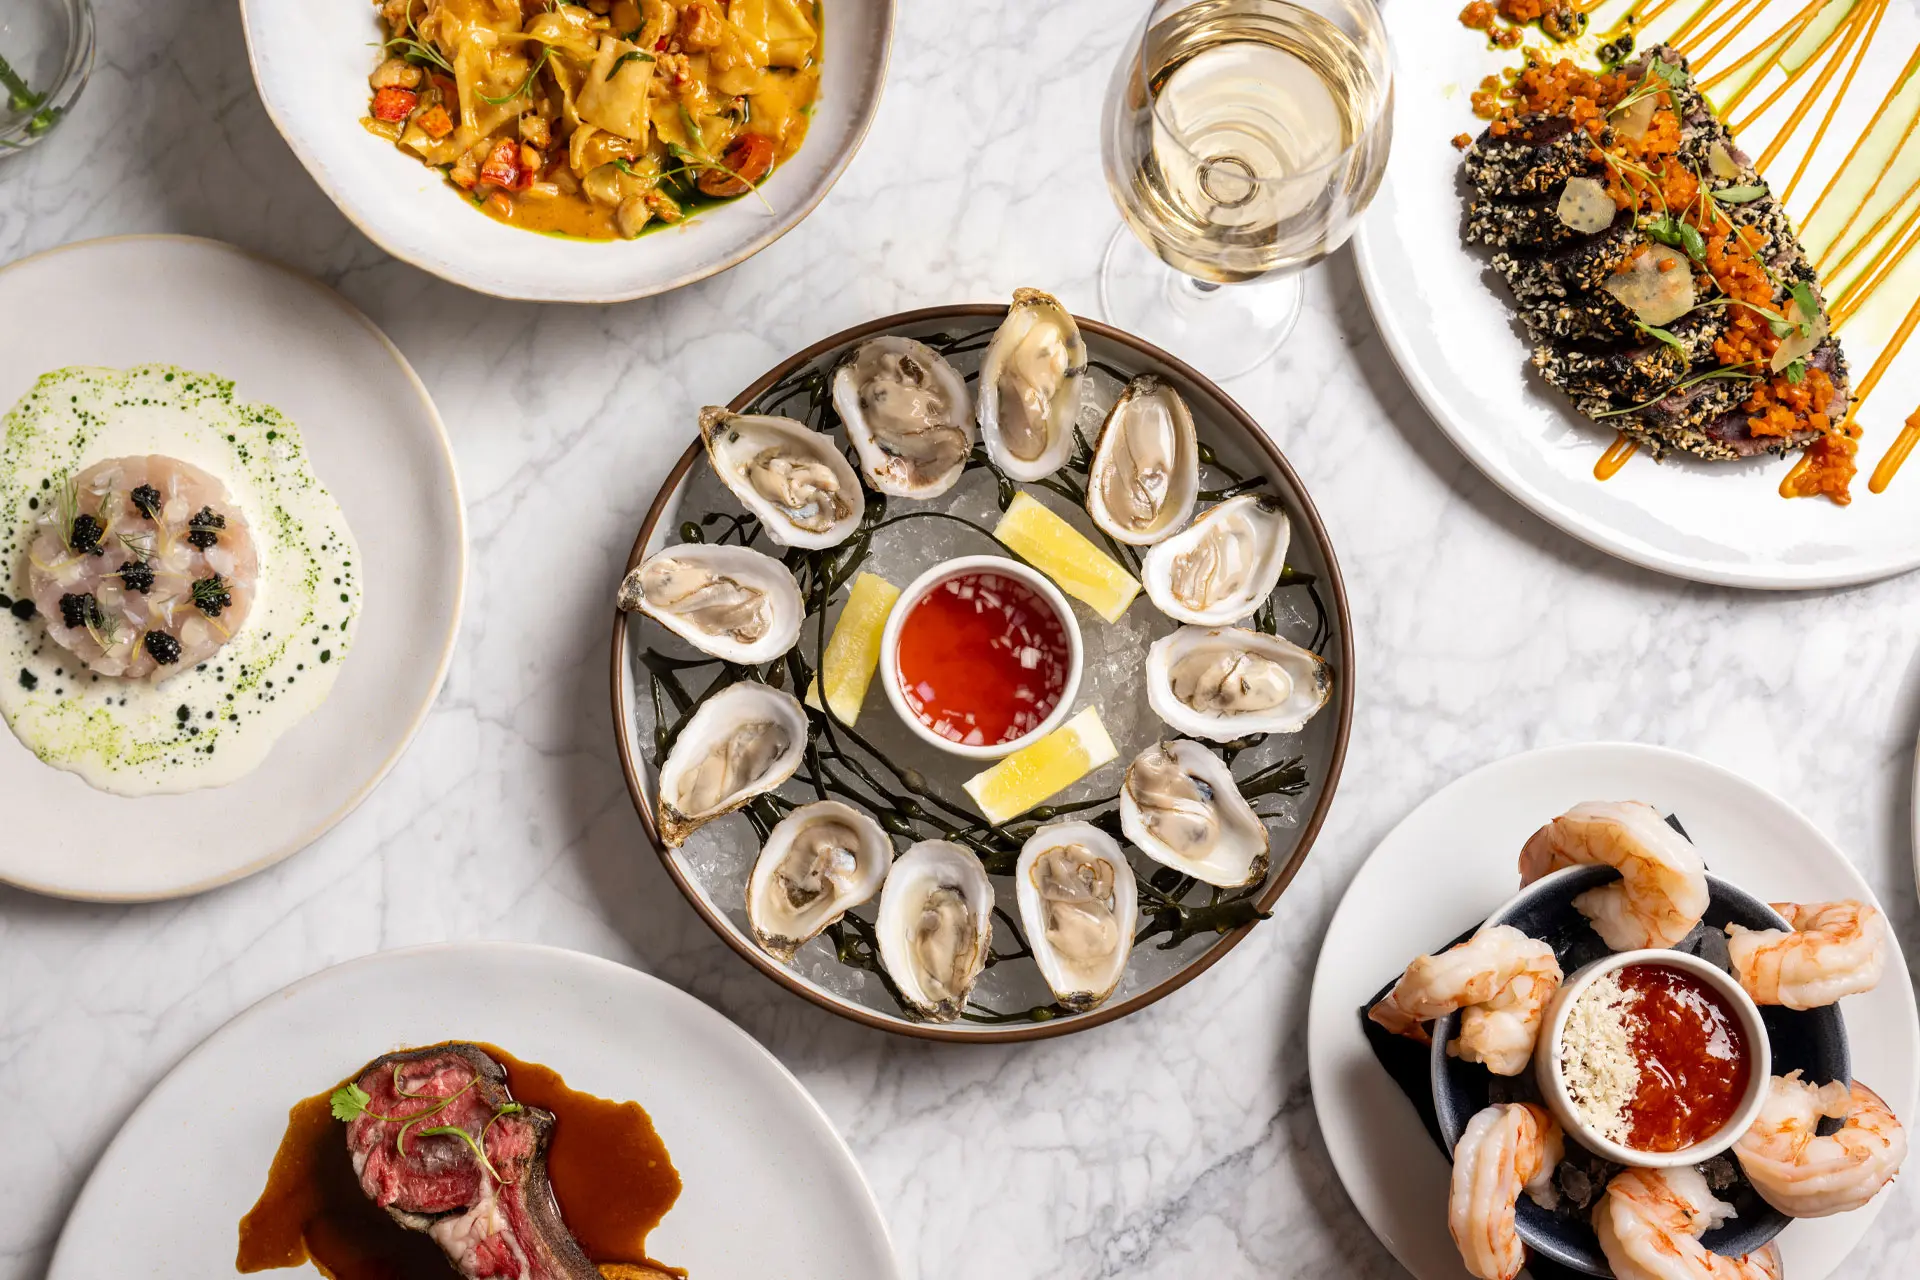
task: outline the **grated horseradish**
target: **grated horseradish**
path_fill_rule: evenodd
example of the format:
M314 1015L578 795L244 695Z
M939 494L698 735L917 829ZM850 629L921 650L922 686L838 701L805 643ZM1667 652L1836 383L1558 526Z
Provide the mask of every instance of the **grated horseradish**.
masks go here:
M1632 1045L1639 994L1622 985L1618 970L1597 978L1577 997L1567 1019L1560 1043L1560 1070L1575 1106L1604 1138L1626 1145L1631 1127L1631 1109L1639 1087L1641 1069Z

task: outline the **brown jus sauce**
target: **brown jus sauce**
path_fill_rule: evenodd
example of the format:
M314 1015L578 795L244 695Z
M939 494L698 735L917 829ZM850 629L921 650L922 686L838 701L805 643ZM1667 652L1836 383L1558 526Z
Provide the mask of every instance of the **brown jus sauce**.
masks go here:
M445 1280L453 1272L440 1250L426 1235L402 1228L362 1193L347 1150L344 1125L331 1116L331 1088L295 1104L259 1200L240 1222L236 1270L245 1273L299 1266L310 1260L331 1280ZM574 1090L551 1068L521 1061L492 1045L478 1046L505 1068L514 1100L552 1112L556 1118L548 1151L548 1173L566 1224L588 1257L607 1275L645 1275L629 1268L673 1270L647 1258L645 1240L677 1199L682 1183L648 1114L638 1103L613 1101Z
M1620 986L1636 995L1632 1047L1640 1069L1639 1083L1630 1109L1629 1147L1648 1152L1674 1152L1711 1137L1725 1126L1739 1106L1748 1086L1751 1056L1745 1033L1736 1015L1719 993L1685 971L1661 964L1632 964L1619 973Z

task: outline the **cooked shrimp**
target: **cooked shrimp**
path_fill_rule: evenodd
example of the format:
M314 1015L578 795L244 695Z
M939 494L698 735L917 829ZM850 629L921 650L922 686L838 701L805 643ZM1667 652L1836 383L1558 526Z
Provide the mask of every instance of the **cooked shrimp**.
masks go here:
M1637 801L1580 803L1544 826L1526 842L1518 862L1523 886L1551 872L1578 865L1604 865L1618 869L1623 879L1582 893L1573 902L1612 950L1675 946L1699 924L1710 900L1704 864L1689 842L1661 819L1653 807Z
M1733 1207L1712 1195L1705 1178L1696 1168L1686 1166L1668 1169L1627 1169L1613 1179L1594 1213L1594 1225L1603 1252L1617 1280L1781 1280L1781 1260L1773 1244L1738 1259L1719 1255L1706 1248L1698 1238L1735 1215Z
M1463 1009L1460 1035L1448 1051L1470 1062L1481 1062L1497 1075L1521 1075L1530 1060L1547 1002L1561 982L1562 974L1551 947L1509 925L1484 928L1471 938L1439 954L1417 957L1389 993L1368 1012L1371 1019L1392 1033L1427 1039L1423 1023Z
M1789 923L1793 931L1747 929L1728 924L1729 952L1737 979L1757 1003L1803 1010L1831 1004L1846 996L1871 990L1883 974L1887 953L1887 932L1883 916L1873 905L1854 901L1808 904L1778 903L1772 905Z
M1490 1106L1471 1117L1454 1149L1449 1206L1449 1228L1468 1271L1481 1280L1513 1280L1524 1264L1525 1252L1515 1228L1516 1204L1522 1190L1547 1207L1556 1196L1550 1179L1564 1152L1562 1129L1542 1107L1527 1102Z
M1865 1206L1895 1175L1908 1149L1903 1127L1882 1099L1856 1080L1849 1087L1834 1081L1817 1087L1802 1080L1797 1072L1770 1080L1770 1092L1754 1125L1738 1142L1733 1151L1753 1187L1772 1207L1792 1217L1822 1217ZM1835 1134L1820 1136L1815 1133L1822 1116L1844 1119L1844 1126Z

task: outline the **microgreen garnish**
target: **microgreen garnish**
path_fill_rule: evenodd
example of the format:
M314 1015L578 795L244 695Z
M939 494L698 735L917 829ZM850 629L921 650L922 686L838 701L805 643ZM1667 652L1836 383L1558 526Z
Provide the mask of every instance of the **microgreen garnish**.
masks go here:
M1808 366L1806 359L1802 357L1793 361L1786 365L1783 371L1789 383L1796 386L1802 383L1806 376Z
M1635 327L1664 344L1673 348L1685 355L1688 350L1683 341L1666 328L1647 324L1636 319L1633 323Z
M1722 204L1746 204L1762 198L1769 194L1769 189L1763 184L1733 186L1706 192L1715 202Z
M401 50L401 57L416 65L430 65L436 67L450 75L454 75L454 69L441 52L431 44L421 40L409 5L406 20L405 34L392 37L378 46L384 51L397 48Z
M1654 57L1640 83L1607 113L1610 118L1623 112L1637 102L1661 91L1682 88L1686 82L1685 72L1679 66Z
M613 63L604 78L609 81L615 76L626 63L634 61L652 63L656 61L652 54L636 50L624 54Z
M118 542L140 563L144 564L152 559L155 553L154 543L156 536L151 530L143 532L120 532L115 535Z
M1704 264L1706 255L1706 242L1700 231L1694 226L1669 214L1645 224L1644 230L1648 237L1664 245L1684 252L1690 259Z
M1626 407L1598 412L1589 415L1597 419L1621 415L1644 409L1677 392L1707 381L1735 378L1754 379L1759 375L1748 371L1749 361L1739 365L1722 367L1677 383L1652 398Z
M541 52L530 68L525 78L517 88L503 97L494 97L476 91L476 96L490 105L503 106L529 93L539 73L546 63L551 54L551 46L542 45Z
M1820 306L1810 283L1804 280L1799 280L1794 283L1789 291L1790 295L1797 307L1799 315L1798 328L1801 336L1810 336L1820 312Z
M687 148L669 143L669 151L680 164L683 171L709 170L726 175L755 193L769 212L773 212L771 204L759 190L758 186L713 157L706 147L704 135L697 122L685 106L681 105L678 110L682 126L690 144Z

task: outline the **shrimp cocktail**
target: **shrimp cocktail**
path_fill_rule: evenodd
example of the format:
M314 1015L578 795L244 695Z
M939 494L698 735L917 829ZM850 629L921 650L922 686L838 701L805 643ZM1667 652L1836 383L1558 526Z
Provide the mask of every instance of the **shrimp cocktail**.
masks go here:
M1685 1277L1782 1280L1780 1250L1749 1218L1770 1208L1787 1218L1828 1216L1864 1206L1894 1177L1906 1153L1905 1130L1878 1094L1856 1079L1813 1079L1771 1040L1762 1005L1786 1011L1768 1017L1781 1034L1799 1034L1791 1020L1875 987L1885 967L1889 942L1884 918L1862 902L1750 904L1747 916L1774 926L1702 925L1711 909L1723 921L1738 891L1709 877L1700 854L1677 826L1644 802L1584 802L1539 828L1519 853L1522 890L1560 871L1569 873L1517 899L1463 942L1415 961L1366 1015L1386 1031L1435 1045L1434 1098L1454 1086L1441 1063L1474 1063L1486 1105L1466 1119L1454 1146L1448 1226L1468 1271L1482 1280L1513 1280L1527 1262L1527 1246L1550 1243L1558 1254L1583 1249L1621 1280ZM1739 1257L1715 1251L1711 1238L1738 1216L1749 1231Z

